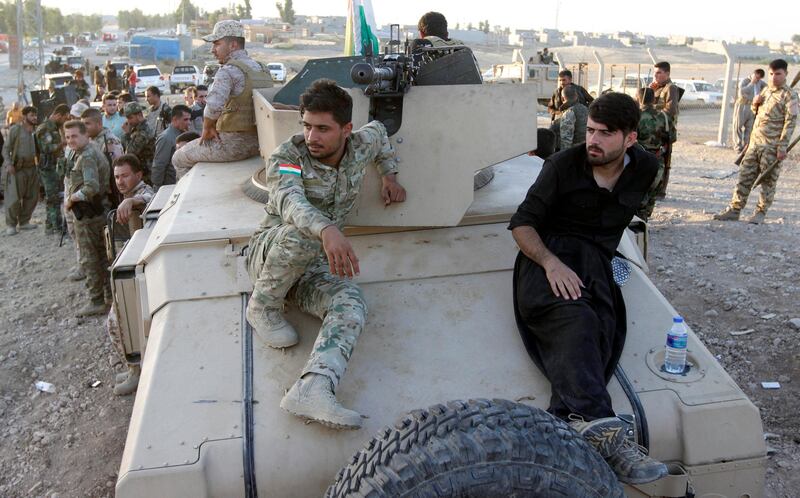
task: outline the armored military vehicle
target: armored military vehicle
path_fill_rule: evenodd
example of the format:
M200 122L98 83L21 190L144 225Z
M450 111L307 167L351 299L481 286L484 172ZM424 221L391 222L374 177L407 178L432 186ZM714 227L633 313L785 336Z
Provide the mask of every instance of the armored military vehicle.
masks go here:
M665 334L676 311L648 278L646 226L634 222L618 247L633 269L623 290L628 310L628 339L616 377L609 383L614 407L630 421L630 436L669 466L669 475L651 484L621 486L601 458L566 425L542 411L549 401L549 384L528 356L517 331L512 302L512 270L517 250L506 224L540 170L541 162L525 154L536 146L536 85L479 85L466 58L432 57L419 65L400 54L373 61L345 58L313 60L285 88L254 91L261 156L234 163L197 165L173 187L162 187L144 214L144 228L135 233L113 264L112 277L129 355L142 357L142 372L116 486L117 497L344 496L497 496L762 497L766 459L759 411L693 333L689 332L689 371L679 376L662 371ZM360 283L369 306L369 319L336 396L366 417L361 431L337 431L305 422L279 409L279 400L299 375L321 322L290 308L288 318L302 336L299 345L285 350L267 349L256 341L244 317L251 284L245 268L247 245L263 214L263 204L246 196L262 189L265 159L280 142L301 131L298 111L276 109L274 103L296 103L299 92L318 76L334 77L351 90L356 128L377 117L387 125L400 162L400 178L408 193L406 202L383 207L377 171L369 171L346 231L361 262ZM494 178L478 191L473 189L475 172L493 166Z

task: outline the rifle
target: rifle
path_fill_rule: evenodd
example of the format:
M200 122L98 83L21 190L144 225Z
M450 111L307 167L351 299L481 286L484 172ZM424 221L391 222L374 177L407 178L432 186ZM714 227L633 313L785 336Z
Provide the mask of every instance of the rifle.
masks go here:
M66 213L63 213L61 219L62 217L61 224L61 230L60 239L58 247L62 247L65 236L68 230L68 227L66 219ZM63 191L59 193L60 206L63 206L64 202L64 193Z
M768 174L777 167L777 166L781 161L777 160L772 163L760 173L754 182L751 188L752 189L759 185ZM787 156L792 149L800 140L800 135L794 139L794 140L787 148Z

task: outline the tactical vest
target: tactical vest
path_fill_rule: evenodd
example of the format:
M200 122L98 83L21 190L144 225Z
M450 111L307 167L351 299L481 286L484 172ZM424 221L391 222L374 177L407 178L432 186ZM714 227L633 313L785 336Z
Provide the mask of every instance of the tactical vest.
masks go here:
M216 124L216 129L221 132L252 132L256 130L255 112L252 93L253 89L269 88L273 86L270 73L261 71L255 71L241 61L231 60L226 63L241 69L245 76L245 86L242 92L237 96L231 96L226 103L221 115Z

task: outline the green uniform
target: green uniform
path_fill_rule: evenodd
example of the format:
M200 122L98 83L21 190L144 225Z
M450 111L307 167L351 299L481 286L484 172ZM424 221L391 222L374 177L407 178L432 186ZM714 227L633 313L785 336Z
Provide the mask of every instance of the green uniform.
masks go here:
M345 154L338 168L327 166L312 158L305 144L303 135L297 135L277 148L269 158L267 168L267 184L269 200L265 207L266 215L249 244L248 271L254 283L253 300L268 308L280 309L287 297L305 311L323 319L323 324L303 374L311 372L329 376L335 388L343 374L366 318L366 306L360 288L351 281L331 275L320 239L322 230L331 225L343 228L344 220L355 205L367 165L375 163L381 175L396 173L397 164L383 124L374 121L353 133L347 142Z
M155 150L155 138L152 130L146 121L143 121L123 136L122 143L126 154L133 154L139 159L145 171L144 179L149 185L150 181L150 172Z
M638 130L638 142L644 149L658 157L658 171L653 185L648 189L637 215L644 220L649 219L654 208L659 186L664 173L664 152L670 141L670 133L671 119L666 112L656 110L652 105L642 109Z
M5 183L5 200L6 222L9 228L29 224L38 199L39 180L36 165L36 149L34 133L27 131L21 122L11 126L3 148L4 163L6 168L13 165L16 170L15 174L6 174Z
M110 169L107 159L94 143L90 142L82 150L74 151L67 156L68 175L67 196L75 196L79 200L92 204L95 208L95 213L74 221L75 236L79 249L81 267L86 275L86 285L93 303L103 303L105 297L110 297L110 286L107 268L108 264L105 248L103 230L105 223L105 215L109 209L108 192Z
M677 123L679 111L679 106L680 94L677 86L669 79L663 84L654 89L655 102L654 106L656 110L665 111L671 118L671 125L673 129L677 129ZM661 181L658 188L658 197L665 197L671 165L672 144L675 140L674 138L663 153L664 168ZM675 133L674 137L678 137Z
M588 108L579 102L577 102L566 109L559 119L560 123L558 127L559 131L559 150L564 150L576 145L585 143L586 129L588 117Z
M59 161L63 158L62 138L59 126L53 119L48 119L38 126L35 133L38 153L38 166L39 178L45 192L46 208L46 230L58 230L61 225L61 197L63 177L59 174L57 166Z
M74 87L77 98L79 99L89 98L90 94L89 84L84 80L73 80L71 84Z
M796 124L798 112L800 112L797 93L785 84L779 88L766 87L761 93L763 101L758 110L747 151L740 166L737 185L734 190L730 206L733 210L741 210L745 205L756 180L761 173L767 171L761 182L761 191L756 211L766 213L773 202L781 165L777 158L778 151L786 152Z

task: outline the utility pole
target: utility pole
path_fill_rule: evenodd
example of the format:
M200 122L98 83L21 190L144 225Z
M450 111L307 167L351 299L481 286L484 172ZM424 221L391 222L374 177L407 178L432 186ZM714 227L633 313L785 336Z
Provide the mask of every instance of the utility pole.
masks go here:
M24 68L24 62L23 58L24 50L24 13L22 0L16 0L17 16L17 44L19 65L18 67L17 90L17 100L23 102L28 103L25 93Z
M39 73L39 82L40 86L44 85L45 64L44 63L44 40L43 19L41 3L41 0L36 0L36 22L39 42L38 47Z

